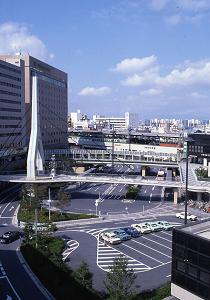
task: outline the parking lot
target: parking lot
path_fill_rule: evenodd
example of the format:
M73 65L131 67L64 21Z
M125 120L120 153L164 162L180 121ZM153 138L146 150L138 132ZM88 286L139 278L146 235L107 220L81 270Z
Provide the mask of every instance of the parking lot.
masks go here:
M99 234L107 229L84 229L85 232L94 236L97 240L97 252L96 259L98 267L104 271L109 271L109 267L113 265L114 258L120 255L125 255L128 259L128 263L129 267L133 269L136 273L148 271L171 263L171 251L172 231L162 231L153 233L145 234L141 234L141 236L137 238L132 238L131 240L125 241L117 245L111 245L99 240ZM173 225L178 226L181 224L178 222L174 222ZM111 230L108 227L107 230Z

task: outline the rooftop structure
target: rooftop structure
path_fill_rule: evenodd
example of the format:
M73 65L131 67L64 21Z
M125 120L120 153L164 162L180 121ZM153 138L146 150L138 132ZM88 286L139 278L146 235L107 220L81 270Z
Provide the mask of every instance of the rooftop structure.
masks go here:
M172 278L171 291L172 295L181 300L191 299L190 300L210 299L210 229L210 221L206 221L202 222L177 229L178 228L174 229L173 233L172 248Z

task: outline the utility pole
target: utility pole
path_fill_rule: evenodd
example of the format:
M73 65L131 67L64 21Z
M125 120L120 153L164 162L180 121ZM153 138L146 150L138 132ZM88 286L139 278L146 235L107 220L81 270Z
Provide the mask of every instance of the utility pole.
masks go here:
M35 242L36 249L38 247L37 238L37 229L38 217L37 208L35 208L35 236L36 244Z
M50 189L50 185L48 190L49 196L49 201L48 199L49 207L49 221L51 221L51 200Z
M129 149L129 153L131 150L131 133L132 129L129 125L128 130L128 135Z

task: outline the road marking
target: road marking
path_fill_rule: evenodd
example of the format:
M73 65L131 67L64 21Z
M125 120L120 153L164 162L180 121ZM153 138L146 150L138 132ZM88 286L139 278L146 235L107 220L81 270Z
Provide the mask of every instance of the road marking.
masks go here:
M161 233L166 235L170 235L168 236L172 237L172 233L168 233L164 231L161 232Z
M149 258L162 264L163 262L160 261L142 252L132 247L127 245L128 244L124 244L124 246L125 246L139 253L140 253L145 256Z
M13 206L8 210L11 211L14 209L14 206Z
M124 224L129 222L125 221L123 222L116 222L113 224Z
M153 233L150 234L154 236L155 236L161 239L166 240L166 241L171 243L171 240L169 240L158 235Z
M170 275L165 276L167 277L171 277L171 273Z
M63 257L62 260L65 261L69 255L79 247L79 242L78 242L75 240L69 240L67 243L68 248L65 250L64 251L62 254Z
M140 242L133 240L131 240L132 242L137 243L144 246L145 247L151 249L151 250L161 254L162 255L167 257L170 258L172 257L159 251L155 249L153 249L153 248L146 245Z
M152 191L154 191L155 187L154 185L152 188Z
M166 247L168 246L162 245L162 244L150 239L143 236L140 237L144 239L145 239L157 244L162 246L163 247L167 248L167 249L171 250L171 247Z
M146 193L148 191L146 190L143 192Z
M97 263L98 267L107 272L111 271L110 270L110 267L113 266L114 260L115 258L120 256L121 255L128 258L128 263L129 269L133 269L136 272L144 272L150 270L150 267L138 261L118 250L114 248L110 245L106 245L97 239ZM107 250L109 249L110 251ZM106 251L105 249L106 247Z

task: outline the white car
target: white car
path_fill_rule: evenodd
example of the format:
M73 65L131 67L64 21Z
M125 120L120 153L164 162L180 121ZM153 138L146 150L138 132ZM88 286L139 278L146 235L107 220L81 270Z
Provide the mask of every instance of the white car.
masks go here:
M192 213L187 213L187 220L189 220L194 221L198 219L197 216L190 214ZM185 219L185 212L179 212L181 213L176 213L176 217L180 219Z
M133 224L130 226L136 229L136 230L143 234L144 233L151 233L151 229L146 225L142 223L138 224Z
M122 241L121 240L118 236L117 238L117 235L112 232L104 232L102 233L101 233L100 237L106 242L110 243L111 244L118 244Z

